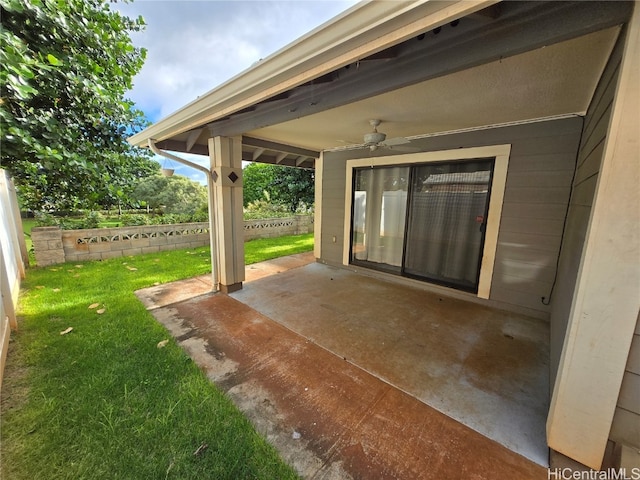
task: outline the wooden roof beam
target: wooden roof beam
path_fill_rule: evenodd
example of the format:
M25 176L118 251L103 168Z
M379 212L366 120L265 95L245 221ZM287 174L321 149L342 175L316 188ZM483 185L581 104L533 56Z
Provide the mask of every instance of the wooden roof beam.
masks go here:
M265 149L263 148L257 148L253 153L252 160L255 161L265 152Z
M280 143L261 139L247 136L242 136L242 144L245 145L277 152L282 152L299 156L302 155L307 157L318 158L321 152L308 149Z
M190 152L200 135L203 129L201 127L200 129L196 129L190 132L188 137L186 141L186 152Z
M468 15L468 18L477 21L488 23L500 17L500 4L495 4L478 11Z

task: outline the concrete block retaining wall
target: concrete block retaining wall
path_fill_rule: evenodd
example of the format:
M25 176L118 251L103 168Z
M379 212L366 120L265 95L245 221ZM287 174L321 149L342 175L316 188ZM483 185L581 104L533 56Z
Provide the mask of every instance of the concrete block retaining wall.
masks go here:
M58 227L41 227L33 228L31 233L37 265L42 266L74 261L97 260L169 250L204 246L209 244L209 222L197 223L122 227L72 230L62 230ZM245 241L260 238L300 234L313 232L313 217L299 215L292 217L273 219L245 221Z
M245 241L261 238L268 238L289 235L299 235L313 232L314 225L312 216L308 215L296 215L291 217L254 220L246 220L244 223Z
M61 263L65 263L65 255L62 244L62 230L58 227L38 227L32 229L31 235L34 248L37 265L42 266Z

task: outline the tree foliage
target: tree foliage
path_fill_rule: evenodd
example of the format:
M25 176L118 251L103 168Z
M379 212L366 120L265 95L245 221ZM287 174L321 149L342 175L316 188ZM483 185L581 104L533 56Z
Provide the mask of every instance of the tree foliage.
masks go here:
M268 164L253 162L246 166L243 170L243 204L245 208L250 204L260 200L264 199L264 192L269 190L273 182L276 170L278 166Z
M167 177L156 175L141 180L133 192L133 197L140 204L147 204L154 209L160 209L169 214L180 214L193 215L199 210L207 208L208 197L207 194L207 188L196 182L186 177L178 175Z
M274 203L285 205L290 212L294 212L303 204L308 206L314 203L314 172L310 170L276 165L253 163L244 168L243 175L244 203L245 207L252 203L264 200L264 192L267 192L269 200Z
M273 181L272 188L276 200L288 206L290 212L295 212L301 205L312 205L314 202L314 171L310 170L290 167L282 167L277 172Z
M123 96L132 86L132 78L143 65L146 51L134 47L129 33L141 30L145 24L142 18L132 19L111 10L106 0L1 0L2 28L0 32L0 78L3 86L0 104L0 126L3 137L1 156L2 166L10 171L16 181L23 205L31 209L72 209L111 205L126 197L138 179L158 170L158 165L144 153L130 146L126 141L127 136L145 126L144 116Z

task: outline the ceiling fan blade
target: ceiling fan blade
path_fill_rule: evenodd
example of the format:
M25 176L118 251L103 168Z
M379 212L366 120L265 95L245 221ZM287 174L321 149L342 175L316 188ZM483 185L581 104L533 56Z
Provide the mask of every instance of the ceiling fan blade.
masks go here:
M396 137L394 138L388 139L382 142L381 143L382 146L392 146L406 144L411 142L407 139L403 137Z
M423 151L420 148L407 146L389 146L385 145L384 148L388 150L397 151L395 152L415 153Z
M359 144L353 144L341 146L334 147L328 150L335 151L343 151L358 150L362 149L369 148L369 146L361 143Z
M415 147L393 147L389 149L391 150L395 150L397 152L413 153L417 153L422 151L422 149Z

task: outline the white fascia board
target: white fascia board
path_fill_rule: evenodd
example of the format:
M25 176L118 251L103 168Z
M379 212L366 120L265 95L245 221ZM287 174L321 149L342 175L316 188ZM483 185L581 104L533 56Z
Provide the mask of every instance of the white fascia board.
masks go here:
M148 139L160 141L224 117L342 67L404 41L425 31L432 29L496 3L500 0L455 0L436 2L425 0L414 0L402 2L372 1L359 3L280 50L151 126L128 139L131 144L146 147Z

